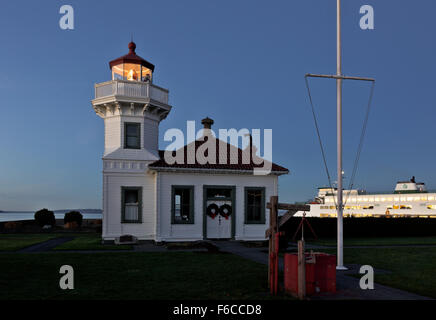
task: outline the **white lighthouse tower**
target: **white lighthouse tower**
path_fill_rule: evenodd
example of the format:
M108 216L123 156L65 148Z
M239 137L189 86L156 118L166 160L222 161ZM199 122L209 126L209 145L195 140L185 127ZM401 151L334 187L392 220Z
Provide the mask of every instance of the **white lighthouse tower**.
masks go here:
M158 129L160 121L165 119L171 109L168 103L168 90L153 84L154 65L137 55L135 51L136 47L135 43L129 42L129 53L119 58L109 62L112 75L112 80L95 85L95 97L92 101L92 105L97 115L104 119L105 135L105 142L103 158L103 226L102 235L104 240L115 240L122 235L137 235L141 240L152 239L155 234L156 214L156 175L146 170L149 164L159 159L158 144Z

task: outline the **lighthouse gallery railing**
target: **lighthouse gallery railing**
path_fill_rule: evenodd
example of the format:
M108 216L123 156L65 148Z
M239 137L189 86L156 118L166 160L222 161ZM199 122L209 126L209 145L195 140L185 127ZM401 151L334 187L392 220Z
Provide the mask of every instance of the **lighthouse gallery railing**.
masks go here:
M168 90L149 83L146 83L134 81L114 80L108 82L100 83L95 85L95 98L100 98L108 96L116 95L132 97L145 98L149 98L162 103L168 104Z

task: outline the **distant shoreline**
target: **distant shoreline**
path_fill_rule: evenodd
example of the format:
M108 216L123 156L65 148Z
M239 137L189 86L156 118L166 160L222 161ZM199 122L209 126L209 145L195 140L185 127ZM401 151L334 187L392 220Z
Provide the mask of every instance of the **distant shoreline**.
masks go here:
M60 209L56 210L50 210L53 211L55 213L63 213L71 211L78 211L82 213L102 213L102 209ZM25 210L21 211L17 210L10 211L0 210L0 213L12 213L10 214L19 213L34 213L40 209L36 210Z
M4 212L0 212L0 222L20 221L29 220L34 220L35 211L16 211L6 212L2 211ZM102 219L103 213L102 215L102 210L98 209L80 209L74 211L79 211L83 215L83 219ZM56 219L64 219L66 213L73 210L67 209L65 210L55 210L54 213Z

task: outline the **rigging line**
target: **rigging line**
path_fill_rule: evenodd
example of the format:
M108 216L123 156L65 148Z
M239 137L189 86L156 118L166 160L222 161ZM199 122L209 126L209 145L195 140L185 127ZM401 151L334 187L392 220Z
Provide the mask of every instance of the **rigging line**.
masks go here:
M330 174L328 168L324 149L320 133L315 111L309 84L308 80L306 75L305 80L306 86L310 103L315 126L321 151L325 168L328 179L329 185L333 195L334 195L334 191L333 187L332 186ZM336 209L337 208L337 204L334 196L333 197Z
M353 187L354 185L354 181L357 171L359 161L361 153L363 147L363 143L366 132L369 116L371 108L375 85L375 81L373 81L371 87L366 113L363 125L357 152L355 160L348 190L349 190L345 200L344 205L345 206L347 202L350 195L350 191Z

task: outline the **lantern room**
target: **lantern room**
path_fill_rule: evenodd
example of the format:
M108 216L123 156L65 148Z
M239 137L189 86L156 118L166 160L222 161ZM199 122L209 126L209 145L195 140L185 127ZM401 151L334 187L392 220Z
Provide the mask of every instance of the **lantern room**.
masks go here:
M123 56L109 62L110 68L112 72L112 80L126 80L130 81L151 82L154 69L154 65L137 55L135 51L136 45L133 41L128 44L129 53Z

